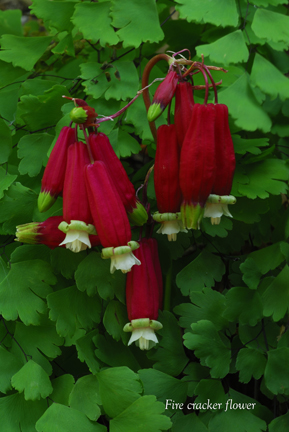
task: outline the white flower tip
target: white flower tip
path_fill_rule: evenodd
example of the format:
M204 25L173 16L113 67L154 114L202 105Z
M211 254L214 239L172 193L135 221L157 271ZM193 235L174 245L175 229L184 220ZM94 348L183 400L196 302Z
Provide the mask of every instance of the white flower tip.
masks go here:
M158 341L157 337L153 329L149 327L145 328L135 328L133 329L131 337L127 345L131 345L135 341L137 346L138 345L141 350L148 350L152 348Z
M71 250L73 252L77 253L91 247L91 243L90 242L88 233L84 231L76 230L69 230L67 233L65 238L63 242L59 244L59 246L64 245L65 245L67 249Z
M111 262L110 271L112 275L116 270L120 270L124 273L130 272L133 265L141 265L141 262L134 256L132 252L131 252L120 255L115 255L111 256Z

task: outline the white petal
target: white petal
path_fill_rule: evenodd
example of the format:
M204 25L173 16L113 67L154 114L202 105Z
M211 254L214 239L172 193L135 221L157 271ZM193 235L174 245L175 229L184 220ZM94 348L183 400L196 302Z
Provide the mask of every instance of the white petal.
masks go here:
M171 221L163 221L157 233L162 234L166 234L168 237L169 241L175 241L177 238L176 234L179 232L187 232L187 231L183 226L182 221L178 220L175 220Z
M158 343L158 340L154 330L149 327L145 328L139 328L133 329L131 337L128 343L128 345L138 341L140 349L144 350L145 349L149 349L157 343Z
M111 257L111 261L110 272L113 274L115 270L120 270L124 273L126 273L130 271L133 265L141 265L141 262L134 256L132 252L130 252L125 254L119 255L114 255Z
M90 242L88 233L84 231L76 230L69 230L67 233L65 238L63 242L59 244L59 246L64 245L66 245L66 248L69 249L74 252L79 252L83 250L87 249L87 247L91 248L91 244Z

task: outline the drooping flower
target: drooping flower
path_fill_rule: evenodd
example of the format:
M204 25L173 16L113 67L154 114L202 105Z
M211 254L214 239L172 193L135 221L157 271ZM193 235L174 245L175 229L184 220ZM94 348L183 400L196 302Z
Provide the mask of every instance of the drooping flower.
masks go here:
M95 228L92 224L92 220L85 183L85 168L90 162L87 149L85 144L81 142L77 142L69 147L68 152L63 194L63 215L64 221L58 228L67 234L61 245L66 245L66 247L74 252L78 252L92 246L88 235L96 234Z
M157 214L157 221L161 223L161 227L157 233L167 234L169 241L176 240L176 234L183 229L180 219L176 213L180 211L180 207L182 196L179 181L179 149L177 141L175 124L170 125L163 125L158 128L157 133L157 146L154 169L154 183L158 209L161 214Z
M228 204L234 202L231 196L231 200L227 199L231 191L235 167L236 163L233 143L229 127L228 118L228 109L226 105L222 104L216 104L215 107L216 116L215 125L215 153L216 175L212 190L212 194L222 196L223 198L221 203L221 197L218 202L207 202L205 209L204 217L210 217L212 224L216 224L220 223L221 216L224 214L226 216L233 217L232 216L228 209Z
M38 208L40 212L47 211L54 203L57 197L62 193L63 189L68 149L75 141L75 129L65 126L62 129L50 155L44 173L42 180L41 189L38 199Z
M47 246L51 249L58 247L60 243L64 240L65 236L63 232L58 229L58 225L63 221L63 216L53 216L42 222L33 222L20 225L16 227L17 231L16 232L17 241L24 243L33 244L43 244Z
M178 75L174 70L170 70L164 79L157 88L153 98L152 104L150 106L147 115L148 121L151 122L157 119L161 114L172 99L174 95L177 86L178 80Z
M185 227L197 229L203 216L206 201L212 190L215 179L215 174L216 170L215 165L215 110L214 105L210 104L206 105L195 104L193 108L191 121L182 146L180 162L180 185L183 196L183 201L181 207L182 220Z
M131 270L132 265L140 265L139 260L133 255L132 251L138 247L138 243L131 241L131 231L127 215L124 206L116 189L107 171L106 165L101 161L95 161L94 164L87 165L85 171L86 186L89 197L89 203L94 224L102 245L104 247L102 254L102 258L111 258L111 273L118 269L125 273Z
M127 276L126 289L126 298L128 317L130 322L124 326L124 331L132 333L128 346L136 341L141 350L149 349L155 345L158 341L155 331L162 328L162 324L157 321L158 315L158 311L162 303L162 279L157 251L156 239L147 239L143 238L140 242L140 248L134 252L141 262L141 266L135 266Z
M177 140L180 148L181 148L192 117L192 112L194 104L193 89L192 84L184 81L177 84L175 95L175 104L174 121L176 130Z
M121 162L115 153L111 145L108 137L102 133L95 134L90 134L89 141L94 159L104 162L111 179L115 186L126 210L130 221L136 225L141 226L147 221L148 217L146 210L136 197L135 189L128 176Z

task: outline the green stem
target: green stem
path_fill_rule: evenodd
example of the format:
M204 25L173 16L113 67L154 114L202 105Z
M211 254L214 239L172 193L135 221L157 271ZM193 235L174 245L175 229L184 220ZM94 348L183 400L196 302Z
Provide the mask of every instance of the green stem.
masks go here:
M165 282L165 287L164 304L164 308L162 309L170 311L171 297L172 278L172 262L171 262L168 273L167 274Z

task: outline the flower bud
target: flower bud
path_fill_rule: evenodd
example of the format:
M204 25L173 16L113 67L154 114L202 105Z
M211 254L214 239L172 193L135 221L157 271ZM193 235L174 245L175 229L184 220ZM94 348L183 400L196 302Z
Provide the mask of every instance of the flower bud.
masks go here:
M95 109L89 106L85 105L86 106L74 107L70 113L70 117L72 121L78 124L84 124L84 126L88 125L94 121L97 116L97 113L95 113Z
M38 208L40 212L47 211L54 203L57 197L62 193L63 189L66 165L67 157L67 151L70 145L75 142L75 130L72 128L64 126L62 129L50 155L42 180L41 191L38 198Z
M174 70L170 70L163 81L161 83L156 90L151 106L149 108L147 116L149 123L155 120L159 117L166 107L170 102L174 95L177 86L178 80L178 75Z
M17 226L16 240L23 243L34 244L44 244L50 248L53 249L59 246L60 243L64 240L65 236L63 232L58 229L58 225L63 221L63 216L54 216L49 218L43 222L33 222Z

